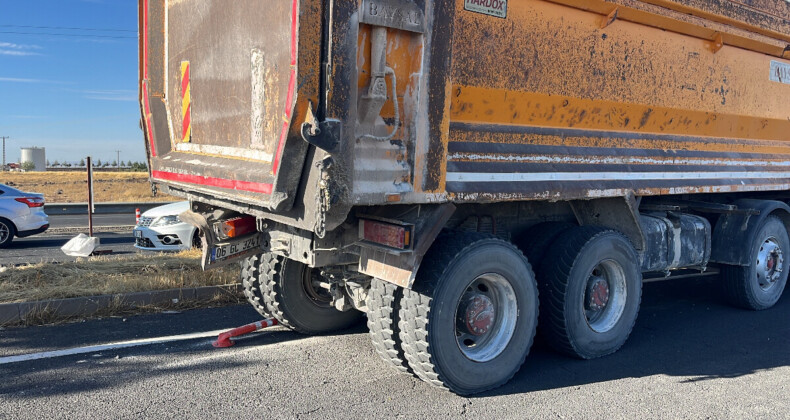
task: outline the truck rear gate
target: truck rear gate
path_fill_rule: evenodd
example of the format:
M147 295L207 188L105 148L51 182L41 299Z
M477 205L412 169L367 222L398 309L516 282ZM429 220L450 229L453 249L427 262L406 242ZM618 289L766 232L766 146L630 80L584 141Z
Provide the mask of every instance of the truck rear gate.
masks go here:
M205 268L240 262L245 295L262 317L305 334L325 333L355 325L365 311L373 347L390 366L462 395L490 390L510 380L526 359L539 321L547 343L560 353L585 360L614 353L626 342L638 315L643 280L717 273L727 299L736 306L757 311L773 307L784 291L790 269L790 3L784 0L323 0L140 0L141 104L153 183L191 200L191 210L179 217L201 228ZM226 337L262 326L259 322L228 333Z
M298 0L271 0L263 7L259 1L241 0L231 3L218 0L192 0L186 1L142 0L140 4L141 58L141 96L153 178L178 188L186 188L199 194L275 208L292 197L301 172L307 147L298 136L298 123L294 129L290 121L303 121L308 101L316 102L321 35L320 4L300 6Z

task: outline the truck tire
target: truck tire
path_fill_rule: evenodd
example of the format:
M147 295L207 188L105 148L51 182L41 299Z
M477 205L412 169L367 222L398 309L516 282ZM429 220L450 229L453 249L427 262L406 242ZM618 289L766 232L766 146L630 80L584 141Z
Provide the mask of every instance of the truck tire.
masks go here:
M565 222L542 222L530 228L523 234L519 238L516 242L530 263L535 269L539 268L542 260L550 244L554 242L559 236L577 225Z
M401 340L399 336L400 329L398 324L399 318L400 303L403 293L402 289L394 285L379 279L373 279L366 299L367 313L367 324L371 340L374 348L381 358L391 366L403 373L412 373L404 356Z
M332 300L328 293L313 286L317 270L313 269L302 263L269 253L264 253L261 258L260 273L260 281L265 307L280 324L297 332L305 334L321 334L346 329L360 322L363 314L356 310L352 310L345 312L338 311L332 304Z
M542 275L539 285L541 296L541 331L547 342L558 351L567 355L583 359L590 359L614 353L625 343L634 326L640 306L642 278L636 251L630 241L622 234L605 228L584 226L574 228L551 244L550 252L554 257L544 259L540 271Z
M244 295L255 310L265 318L271 318L271 313L265 307L259 279L260 273L260 265L262 254L257 254L244 259L241 263L241 281Z
M510 380L520 368L530 350L536 330L538 313L538 291L531 267L519 249L506 241L477 233L459 233L448 235L444 234L432 245L420 268L413 290L403 290L400 312L400 335L405 357L413 372L424 381L462 395L474 394L498 387Z
M790 252L790 241L786 227L777 216L768 216L757 228L754 242L744 247L744 252L749 252L750 257L749 261L754 262L749 266L723 266L721 271L725 295L732 304L745 309L756 310L763 310L774 306L784 291L788 277L788 264L790 264L790 255L783 255Z
M6 219L0 218L0 248L4 248L9 246L13 240L16 233L15 227L13 223Z

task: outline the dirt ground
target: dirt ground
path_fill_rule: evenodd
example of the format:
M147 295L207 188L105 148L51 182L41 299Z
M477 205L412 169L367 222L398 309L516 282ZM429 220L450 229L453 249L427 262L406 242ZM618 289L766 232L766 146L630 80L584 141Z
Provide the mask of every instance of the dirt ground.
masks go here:
M43 193L47 203L64 203L87 202L88 198L86 172L2 172L0 176L0 183L28 192ZM174 201L179 199L158 192L156 198L152 194L147 172L94 172L94 198L96 202L127 202L150 201Z

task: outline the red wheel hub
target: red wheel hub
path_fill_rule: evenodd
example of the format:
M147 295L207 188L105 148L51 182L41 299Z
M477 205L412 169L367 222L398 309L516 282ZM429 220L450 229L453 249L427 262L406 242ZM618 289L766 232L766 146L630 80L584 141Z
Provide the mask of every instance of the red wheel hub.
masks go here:
M608 283L605 279L600 278L596 278L589 284L588 294L589 298L587 303L590 310L600 310L606 307L607 304L610 297L610 291Z
M491 299L484 295L477 295L467 300L464 312L463 319L464 325L470 334L477 336L487 333L494 324L495 320L495 308Z

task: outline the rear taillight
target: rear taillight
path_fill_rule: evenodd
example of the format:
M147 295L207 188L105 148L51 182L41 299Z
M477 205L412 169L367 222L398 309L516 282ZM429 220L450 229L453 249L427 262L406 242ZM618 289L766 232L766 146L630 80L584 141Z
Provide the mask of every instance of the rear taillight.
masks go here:
M216 232L221 239L239 237L257 231L256 217L247 216L245 217L237 217L217 224Z
M40 197L24 197L20 198L16 198L15 200L22 203L26 204L27 206L32 208L37 207L43 207L45 204L45 199Z
M406 250L411 248L412 226L389 223L377 221L361 219L360 224L359 236L361 240L400 250Z

